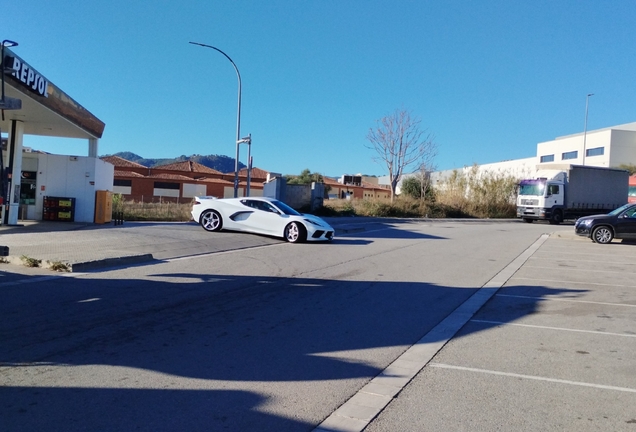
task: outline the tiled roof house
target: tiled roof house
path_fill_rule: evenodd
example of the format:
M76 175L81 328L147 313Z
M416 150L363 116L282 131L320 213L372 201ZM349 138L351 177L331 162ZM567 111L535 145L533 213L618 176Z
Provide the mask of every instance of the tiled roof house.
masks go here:
M215 196L221 198L234 196L234 184L235 172L223 173L196 162L190 161L183 161L150 168L117 156L107 156L100 159L115 165L114 180L114 192L123 194L126 199L147 202L166 200L170 201L189 202L194 196ZM359 185L345 185L330 177L324 177L325 185L331 187L328 193L331 198L390 198L390 192L388 188L368 182L363 182ZM253 167L250 174L250 196L261 196L268 175L267 171L257 167ZM246 192L247 168L239 170L239 196L244 196Z
M100 159L115 165L114 180L114 192L122 194L126 199L146 202L161 201L170 201L189 202L194 196L215 196L221 198L234 196L234 173L225 174L196 162L190 161L183 161L149 168L137 163L115 156L107 156ZM254 167L251 173L250 186L250 195L255 196L262 195L263 185L268 172ZM247 170L242 170L239 174L239 196L245 195Z

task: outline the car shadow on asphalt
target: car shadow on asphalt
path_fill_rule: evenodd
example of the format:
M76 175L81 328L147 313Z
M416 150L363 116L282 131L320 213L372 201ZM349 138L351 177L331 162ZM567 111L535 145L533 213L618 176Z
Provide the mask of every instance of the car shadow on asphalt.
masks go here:
M69 431L78 430L266 430L287 431L310 430L342 403L336 396L312 399L324 416L312 422L262 409L273 395L240 389L244 382L261 383L278 390L284 383L309 382L319 391L338 393L345 384L355 380L358 389L381 372L391 360L419 340L480 288L444 286L425 282L407 282L376 280L365 281L214 274L165 273L151 275L149 279L94 279L87 281L62 278L4 287L0 294L1 365L5 377L16 377L0 386L0 415L7 430ZM507 310L506 319L510 323L536 312L539 301L552 296L577 296L585 291L562 288L532 287L534 298L521 308ZM76 367L92 368L74 376L78 384L33 384L33 376L39 374L44 378L56 368L66 377ZM380 350L372 363L360 354L366 350ZM304 395L298 393L287 401L303 407ZM199 381L172 384L183 377ZM499 324L479 326L479 332Z

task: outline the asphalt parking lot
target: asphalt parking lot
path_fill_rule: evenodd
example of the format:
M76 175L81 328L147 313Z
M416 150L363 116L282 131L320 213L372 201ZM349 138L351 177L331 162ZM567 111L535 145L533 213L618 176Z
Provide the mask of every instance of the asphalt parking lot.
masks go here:
M550 236L525 263L437 354L415 378L364 431L517 430L568 431L635 431L636 424L636 245L616 243L599 245L585 239L572 236L567 232Z
M545 235L532 246L517 268L497 279L501 281L488 301L466 320L457 333L434 350L429 362L409 380L402 380L397 369L388 367L379 377L404 381L404 385L388 398L388 405L374 412L367 406L355 405L347 413L352 416L338 428L319 430L416 431L460 430L635 431L636 425L636 245L616 241L608 245L599 245L574 235L572 226L555 227L545 224ZM159 257L174 257L180 254L213 253L228 242L234 247L251 248L279 240L256 236L235 234L202 237L188 225L141 224L119 229L109 228L81 229L71 233L63 231L28 233L28 246L40 251L44 244L85 257L92 252L103 255L148 252ZM91 248L89 238L99 239L99 247ZM505 229L514 229L514 222L500 222ZM354 232L362 228L350 223L346 228ZM444 221L444 226L459 223ZM42 269L31 269L40 272L52 272Z

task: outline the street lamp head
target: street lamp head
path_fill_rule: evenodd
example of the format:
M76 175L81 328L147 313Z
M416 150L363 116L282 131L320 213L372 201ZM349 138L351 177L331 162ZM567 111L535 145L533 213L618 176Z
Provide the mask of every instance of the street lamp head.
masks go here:
M6 40L6 39L2 41L2 47L11 47L18 46L18 43L10 40Z
M593 96L595 94L587 94L587 97Z
M242 139L237 140L237 144L247 143L250 144L251 142L251 133L249 136L241 138Z

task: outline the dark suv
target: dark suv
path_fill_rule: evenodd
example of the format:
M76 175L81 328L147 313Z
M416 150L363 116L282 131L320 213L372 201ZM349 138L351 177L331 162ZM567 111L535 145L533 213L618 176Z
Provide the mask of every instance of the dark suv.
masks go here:
M613 238L622 239L632 239L636 240L636 203L630 203L618 208L607 214L582 217L575 222L575 234L591 238L594 242L604 244L610 243Z

